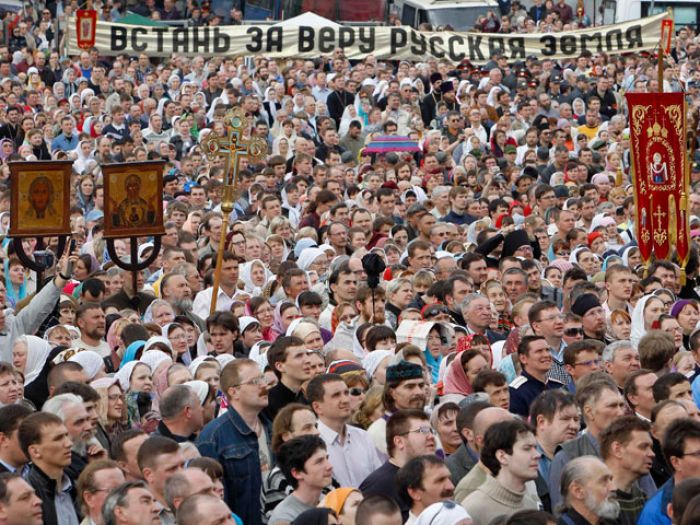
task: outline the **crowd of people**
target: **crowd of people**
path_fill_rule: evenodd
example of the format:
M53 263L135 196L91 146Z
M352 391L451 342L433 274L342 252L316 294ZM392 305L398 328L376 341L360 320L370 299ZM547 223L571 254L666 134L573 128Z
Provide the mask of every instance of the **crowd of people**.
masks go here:
M96 47L71 58L58 52L72 4L26 2L21 11L3 17L10 37L0 44L0 235L0 525L312 525L690 525L700 521L700 317L698 244L693 240L683 279L678 259L642 261L636 238L626 92L658 92L655 58L644 54L610 56L586 52L568 61L532 56L512 64L495 49L484 66L415 57L417 61L349 60L339 51L316 60L174 56L158 60L134 53L105 58ZM162 250L137 276L115 263L106 249L103 165L164 159ZM61 254L57 238L47 238L43 279L24 265L11 238L11 162L71 159L70 240ZM266 140L269 152L261 161L241 160L234 208L225 227L220 203L231 172L225 158L209 160L199 146L205 137L226 135L226 113L239 106L249 116L244 135ZM483 31L567 30L585 24L566 2L503 3L504 15L488 14ZM700 37L685 25L678 29L662 82L664 91L685 91L691 112L700 102ZM167 20L175 11L211 24L241 19L233 5L146 0L146 14ZM694 239L700 230L700 158L694 149L688 210ZM401 136L420 150L368 154L364 147L381 135ZM116 19L127 5L96 2L101 19ZM154 255L154 238L138 238L140 262ZM114 253L130 263L129 240L114 240ZM20 249L39 261L35 238L25 238ZM220 274L215 313L210 313L215 271Z

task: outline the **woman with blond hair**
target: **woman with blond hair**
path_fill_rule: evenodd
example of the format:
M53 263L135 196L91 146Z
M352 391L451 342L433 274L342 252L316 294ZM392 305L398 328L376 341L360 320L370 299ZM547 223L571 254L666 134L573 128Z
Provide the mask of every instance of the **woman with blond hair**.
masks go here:
M100 398L96 407L100 424L105 430L110 441L115 436L129 428L128 416L123 392L118 379L114 377L104 377L91 382L90 386L99 394Z

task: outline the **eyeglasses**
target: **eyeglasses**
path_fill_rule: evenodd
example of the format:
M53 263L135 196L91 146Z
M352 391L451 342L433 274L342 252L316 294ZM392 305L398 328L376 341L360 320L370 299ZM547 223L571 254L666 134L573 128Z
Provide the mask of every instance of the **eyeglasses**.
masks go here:
M113 394L107 396L109 401L112 402L122 399L122 394Z
M365 390L359 387L354 387L349 390L350 395L354 397L358 397L365 394L366 392Z
M564 330L564 334L568 337L574 337L580 335L584 335L584 332L582 328L568 328Z
M561 314L557 314L542 318L539 322L547 322L555 320L559 320L564 319L565 315L560 313Z
M245 385L264 386L269 385L270 381L266 376L262 375L251 379L231 386L236 387Z
M700 450L692 452L684 453L683 453L681 457L689 456L696 457L700 457Z
M574 366L589 366L598 365L602 364L602 359L598 358L597 359L593 359L574 363Z
M410 430L398 435L407 435L411 433L416 433L424 435L428 435L429 434L434 435L435 433L434 429L431 427L427 426L423 426L416 429Z

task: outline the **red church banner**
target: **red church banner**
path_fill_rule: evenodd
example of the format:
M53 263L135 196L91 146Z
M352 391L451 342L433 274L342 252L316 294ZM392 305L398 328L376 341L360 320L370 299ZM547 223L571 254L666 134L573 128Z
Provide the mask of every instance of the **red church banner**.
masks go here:
M636 234L643 262L647 265L653 254L655 259L669 259L674 246L682 262L687 258L689 241L688 216L689 167L686 155L686 107L683 93L631 93L626 95L629 109L631 154L636 210Z

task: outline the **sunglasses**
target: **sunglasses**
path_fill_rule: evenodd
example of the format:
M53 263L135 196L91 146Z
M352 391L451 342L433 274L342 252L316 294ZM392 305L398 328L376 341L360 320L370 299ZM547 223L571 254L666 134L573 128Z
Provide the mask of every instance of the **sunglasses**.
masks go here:
M583 336L584 332L582 328L568 328L564 330L564 335L568 337L574 337L579 335Z
M363 389L359 387L355 387L350 389L349 390L350 395L354 397L358 397L366 393L367 392Z

